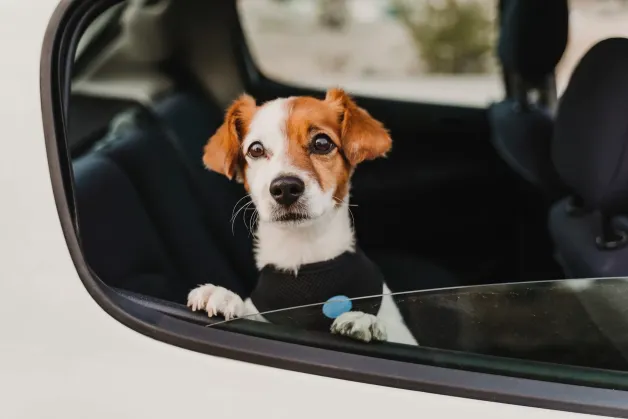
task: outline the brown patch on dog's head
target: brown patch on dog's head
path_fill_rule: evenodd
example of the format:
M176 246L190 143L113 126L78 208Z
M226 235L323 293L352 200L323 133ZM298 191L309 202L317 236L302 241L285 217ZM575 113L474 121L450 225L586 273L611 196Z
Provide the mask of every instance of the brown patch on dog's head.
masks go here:
M348 193L349 181L354 168L360 162L382 156L390 150L392 142L388 133L380 122L371 117L366 111L359 107L341 89L333 89L328 92L325 101L309 97L296 97L291 100L289 116L286 122L286 132L288 139L288 155L295 166L311 174L317 181L324 192L334 188L333 195L336 201L343 201ZM337 147L328 154L312 153L312 141L320 134L327 136Z
M246 135L251 121L257 108L255 101L250 95L241 95L228 109L223 123L209 140L204 148L203 162L206 167L211 170L224 175L230 179L235 178L247 186L245 175L245 167L246 163L241 148L242 141Z

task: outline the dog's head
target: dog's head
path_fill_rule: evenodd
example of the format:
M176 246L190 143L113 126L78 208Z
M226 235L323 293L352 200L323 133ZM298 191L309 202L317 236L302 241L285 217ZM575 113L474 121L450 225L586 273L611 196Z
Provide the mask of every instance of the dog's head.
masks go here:
M223 123L205 146L203 161L207 168L242 182L249 193L259 213L260 221L280 223L301 222L317 219L343 203L348 198L349 182L354 167L361 162L385 155L391 149L391 138L382 124L370 116L367 111L358 107L346 93L339 89L330 89L324 100L307 97L296 97L277 99L258 106L252 97L244 95L235 101L228 110Z

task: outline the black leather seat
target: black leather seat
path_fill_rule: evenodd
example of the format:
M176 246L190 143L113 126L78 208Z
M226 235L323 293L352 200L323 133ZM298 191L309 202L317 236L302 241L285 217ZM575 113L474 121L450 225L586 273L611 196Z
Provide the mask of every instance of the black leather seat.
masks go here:
M92 268L106 283L125 289L184 303L187 292L198 284L209 282L224 286L244 295L250 290L232 267L221 244L204 222L205 216L183 168L181 161L160 127L143 123L141 118L137 118L128 127L113 133L96 146L94 151L74 162L79 233L82 240L87 260ZM148 263L147 259L152 260L151 272L153 284L148 284L146 279L140 281L142 285L134 285L143 274L133 268L136 264ZM128 263L120 263L122 255Z
M628 39L612 38L600 42L591 48L576 67L559 105L552 148L553 162L563 181L571 188L578 199L570 197L557 202L550 211L549 228L556 247L557 257L569 278L581 278L617 276L628 276L628 249L627 245L628 213Z
M79 230L82 248L92 270L96 272L103 281L110 285L160 298L181 299L184 291L178 280L178 274L171 261L165 246L145 209L137 192L122 170L112 160L96 155L90 155L79 159L74 164L75 191Z
M155 105L154 113L162 123L174 148L176 148L181 162L185 167L186 175L193 186L193 191L200 204L206 226L220 244L233 269L246 285L246 289L252 289L257 279L257 269L252 258L253 250L252 237L244 222L248 224L252 212L242 212L232 225L230 221L236 204L243 205L245 192L241 184L230 181L223 176L207 170L202 163L203 148L209 138L222 122L224 112L200 96L187 93L177 93Z

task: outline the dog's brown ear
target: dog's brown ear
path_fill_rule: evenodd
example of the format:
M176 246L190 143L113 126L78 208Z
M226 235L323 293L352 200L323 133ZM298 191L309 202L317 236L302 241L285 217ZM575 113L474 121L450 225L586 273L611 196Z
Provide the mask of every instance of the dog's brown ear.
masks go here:
M340 139L343 150L350 164L354 166L365 160L371 160L385 155L392 148L392 141L388 132L384 127L382 123L373 118L367 111L357 106L355 103L342 89L335 88L328 90L325 101L337 110L341 127L341 132Z
M229 108L226 113L224 122L210 139L204 148L203 162L206 167L211 170L224 175L230 179L234 178L241 179L242 173L243 156L241 150L241 144L247 132L251 120L257 108L255 101L251 96L244 94L237 99Z

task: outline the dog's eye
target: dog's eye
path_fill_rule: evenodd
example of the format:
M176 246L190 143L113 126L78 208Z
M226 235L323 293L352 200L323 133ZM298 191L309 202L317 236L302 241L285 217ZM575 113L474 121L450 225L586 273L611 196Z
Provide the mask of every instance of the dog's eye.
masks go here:
M253 142L248 149L247 154L252 158L259 158L264 156L265 154L265 150L263 146L260 142Z
M313 139L311 144L312 152L319 154L325 154L329 153L334 149L335 145L327 135L323 134L317 134Z

